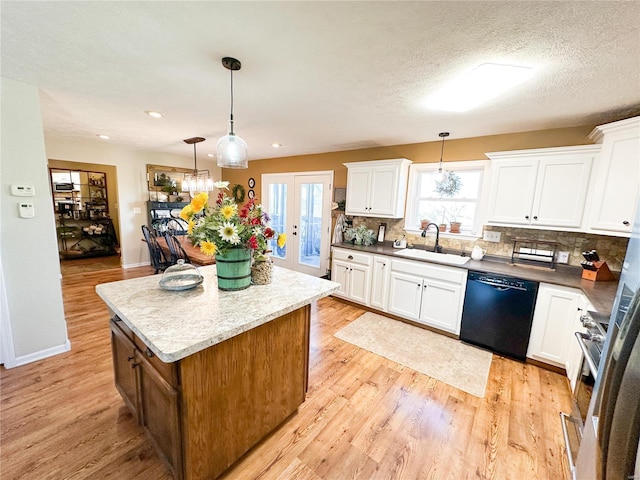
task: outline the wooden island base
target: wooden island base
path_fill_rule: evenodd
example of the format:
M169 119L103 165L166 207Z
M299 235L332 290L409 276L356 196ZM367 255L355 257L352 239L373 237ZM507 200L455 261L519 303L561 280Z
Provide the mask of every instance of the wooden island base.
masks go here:
M118 317L111 321L113 359L116 386L137 420L144 428L176 478L188 480L213 479L219 476L240 457L292 414L305 399L308 381L310 306L306 306L173 363L162 363Z

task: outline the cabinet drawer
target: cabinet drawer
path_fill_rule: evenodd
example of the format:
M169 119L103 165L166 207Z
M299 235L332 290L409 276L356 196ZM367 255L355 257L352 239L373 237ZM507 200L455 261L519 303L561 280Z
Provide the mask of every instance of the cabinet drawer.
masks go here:
M135 336L134 342L139 351L139 355L143 356L164 380L174 387L178 387L177 362L170 363L166 363L160 360L146 345L139 337Z
M404 260L396 260L395 258L392 262L392 270L398 272L416 275L427 278L436 279L462 285L466 277L466 269L430 264L423 262Z
M355 251L346 249L333 249L333 260L341 260L368 266L370 266L372 261L371 255L367 254L359 253Z
M112 320L111 322L114 327L119 329L124 335L132 341L134 341L135 334L133 332L119 317L115 316Z

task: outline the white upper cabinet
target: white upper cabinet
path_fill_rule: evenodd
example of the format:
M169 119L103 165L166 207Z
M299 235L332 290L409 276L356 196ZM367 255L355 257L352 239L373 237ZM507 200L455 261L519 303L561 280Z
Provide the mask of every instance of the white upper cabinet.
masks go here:
M603 146L600 157L594 165L594 173L591 188L587 232L614 235L626 236L630 234L640 191L640 116L596 127L589 137Z
M495 152L485 154L491 159L492 185L489 203L488 223L497 224L520 225L530 227L550 228L577 230L583 226L584 211L592 164L599 153L601 146L578 146L502 152Z
M398 159L349 163L344 164L348 170L345 214L352 215L391 218L403 218L404 212L409 165L413 162L407 159Z

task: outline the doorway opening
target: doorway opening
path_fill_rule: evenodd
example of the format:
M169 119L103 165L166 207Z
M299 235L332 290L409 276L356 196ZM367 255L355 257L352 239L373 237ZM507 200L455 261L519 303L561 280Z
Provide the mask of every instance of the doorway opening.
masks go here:
M63 276L74 274L121 267L119 239L120 235L117 211L117 196L116 167L114 166L55 160L49 160L49 175L56 227L56 234L59 253L61 272Z

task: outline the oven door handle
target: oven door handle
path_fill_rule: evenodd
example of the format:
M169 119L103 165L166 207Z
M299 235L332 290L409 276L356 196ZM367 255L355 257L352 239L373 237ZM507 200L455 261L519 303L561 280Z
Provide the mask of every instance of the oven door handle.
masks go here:
M579 332L575 332L576 337L580 348L586 360L590 370L595 380L597 379L598 375L598 367L591 354L588 349L587 345L585 343L585 337L583 333Z

